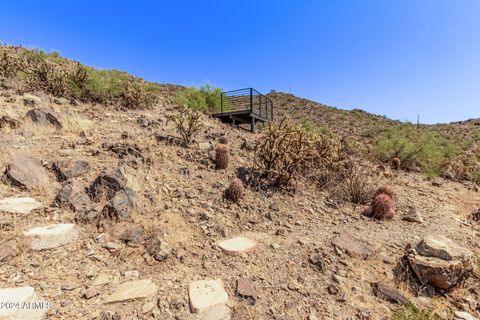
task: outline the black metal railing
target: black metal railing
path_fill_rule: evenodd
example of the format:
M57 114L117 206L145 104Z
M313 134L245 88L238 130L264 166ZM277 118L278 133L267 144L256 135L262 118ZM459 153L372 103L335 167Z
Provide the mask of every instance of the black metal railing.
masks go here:
M237 112L248 111L255 115L256 115L269 121L273 121L273 101L264 95L252 88L246 88L221 93L221 114L229 114Z

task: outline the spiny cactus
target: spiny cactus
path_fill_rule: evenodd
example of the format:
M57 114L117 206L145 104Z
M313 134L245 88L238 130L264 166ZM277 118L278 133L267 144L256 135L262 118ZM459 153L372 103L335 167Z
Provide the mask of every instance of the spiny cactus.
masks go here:
M223 136L219 138L219 143L222 144L227 145L228 143L228 138L227 136Z
M400 170L401 165L401 161L398 157L394 157L392 160L392 165L395 170Z
M394 204L392 198L386 194L377 194L373 199L371 205L370 212L370 217L381 220L388 220L393 218L395 214Z
M378 195L384 194L388 196L392 199L396 198L395 197L395 193L392 187L390 186L384 186L382 187L381 187L375 192L374 197Z
M225 191L225 198L233 202L238 203L244 196L244 188L243 184L241 180L237 178L234 178L227 189Z
M227 145L225 144L220 144L216 147L215 152L215 161L216 169L225 169L228 167L229 159L229 149Z

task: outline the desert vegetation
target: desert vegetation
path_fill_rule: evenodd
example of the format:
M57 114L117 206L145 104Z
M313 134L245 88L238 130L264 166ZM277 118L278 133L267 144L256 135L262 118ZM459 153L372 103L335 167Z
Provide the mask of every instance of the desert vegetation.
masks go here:
M0 76L16 80L19 92L32 92L43 91L54 96L70 99L77 99L86 102L109 104L126 109L139 109L150 108L157 100L156 94L157 90L156 86L141 79L133 77L127 73L114 70L100 70L63 58L57 52L47 53L41 50L29 50L18 47L1 47L0 52Z
M222 90L216 87L212 87L208 84L200 86L197 90L197 88L193 86L185 88L182 90L178 91L175 97L175 102L179 105L196 111L200 111L208 113L219 112L221 105L220 97Z

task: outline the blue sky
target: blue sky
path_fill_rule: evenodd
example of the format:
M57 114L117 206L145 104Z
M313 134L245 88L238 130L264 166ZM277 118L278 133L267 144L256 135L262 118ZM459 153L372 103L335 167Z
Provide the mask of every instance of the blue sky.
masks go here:
M415 121L418 113L423 123L447 122L480 116L480 0L335 0L207 1L40 1L2 0L0 4L0 40L5 43L58 51L65 56L96 67L122 69L151 81L189 85L197 85L207 82L227 90L252 86L264 92L276 89L345 109L359 108L396 119Z

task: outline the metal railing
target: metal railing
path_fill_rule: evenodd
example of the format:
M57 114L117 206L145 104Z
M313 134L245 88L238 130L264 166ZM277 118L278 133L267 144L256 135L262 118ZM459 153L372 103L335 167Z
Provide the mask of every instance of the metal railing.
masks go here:
M248 111L255 115L256 115L269 121L273 121L273 101L252 88L246 88L221 93L221 114L228 114L237 112Z

